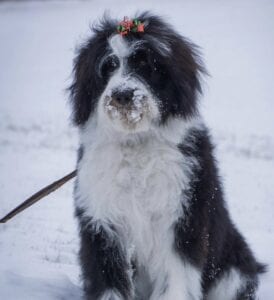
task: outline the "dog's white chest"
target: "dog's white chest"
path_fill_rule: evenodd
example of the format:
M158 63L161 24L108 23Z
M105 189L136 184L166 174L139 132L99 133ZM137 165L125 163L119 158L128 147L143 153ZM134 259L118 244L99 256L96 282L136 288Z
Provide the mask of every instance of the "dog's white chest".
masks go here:
M158 243L163 243L162 239L166 239L173 224L181 213L183 197L182 192L188 183L188 177L189 165L177 148L154 140L132 145L122 145L114 143L93 145L85 149L84 155L79 165L78 173L77 206L84 208L86 214L99 224L108 228L114 227L124 239L128 247L141 249L146 260Z

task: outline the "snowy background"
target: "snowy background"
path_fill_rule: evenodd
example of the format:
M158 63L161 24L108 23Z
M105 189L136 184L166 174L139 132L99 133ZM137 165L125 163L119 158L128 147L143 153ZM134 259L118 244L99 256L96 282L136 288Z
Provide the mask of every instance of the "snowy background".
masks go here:
M70 125L66 88L69 84L75 47L89 35L89 25L107 9L115 16L130 15L137 10L150 9L165 16L179 31L201 46L206 64L211 75L204 84L205 94L201 107L203 114L211 129L224 182L228 205L234 220L246 237L258 258L269 265L269 272L263 278L258 297L263 300L273 300L274 289L274 124L274 1L258 0L219 0L135 1L101 0L97 1L82 1L0 2L0 215L2 216L27 197L45 185L71 171L75 165L77 142L76 130ZM4 225L0 225L0 300L33 300L80 299L79 268L77 262L78 241L75 221L73 217L72 182Z

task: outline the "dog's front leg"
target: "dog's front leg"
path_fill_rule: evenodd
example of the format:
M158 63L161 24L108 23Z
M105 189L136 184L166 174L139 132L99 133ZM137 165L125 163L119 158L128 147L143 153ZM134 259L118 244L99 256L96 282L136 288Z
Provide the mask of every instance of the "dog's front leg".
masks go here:
M126 258L126 255L123 251L119 239L114 237L108 233L101 227L99 229L94 226L84 224L80 225L80 236L81 240L80 255L80 259L82 270L85 298L87 300L125 300L132 299L132 290L130 265Z
M169 254L163 262L161 266L161 270L156 274L155 287L150 300L202 300L201 279L201 272L195 267L187 260L181 259L176 253L170 252Z

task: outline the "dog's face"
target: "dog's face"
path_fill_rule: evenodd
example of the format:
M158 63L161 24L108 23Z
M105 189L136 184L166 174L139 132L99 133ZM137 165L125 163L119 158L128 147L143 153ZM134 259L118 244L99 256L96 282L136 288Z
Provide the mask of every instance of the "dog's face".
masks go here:
M132 132L148 131L151 126L161 126L170 118L182 118L186 119L192 117L197 112L197 92L201 91L199 76L204 70L197 54L196 47L176 33L165 23L159 18L146 13L138 17L145 25L145 31L141 33L133 33L123 36L116 32L117 22L107 19L94 31L94 36L81 49L75 61L75 77L70 89L74 110L74 122L78 125L84 125L88 119L96 115L97 121L106 124L117 131Z
M145 131L149 129L151 122L156 122L159 118L159 109L157 103L157 99L154 95L145 77L146 75L152 81L155 74L152 70L157 66L151 62L154 58L149 56L149 48L139 41L129 42L121 35L115 34L108 40L109 46L109 52L101 60L99 64L99 75L106 84L103 92L99 97L97 106L98 110L99 121L103 120L110 121L110 125L119 131L134 132Z

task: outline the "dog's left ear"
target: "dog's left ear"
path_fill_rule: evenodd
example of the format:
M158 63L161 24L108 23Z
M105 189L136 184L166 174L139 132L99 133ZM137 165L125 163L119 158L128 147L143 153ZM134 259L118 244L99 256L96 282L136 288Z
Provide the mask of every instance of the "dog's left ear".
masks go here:
M183 37L180 37L177 41L178 44L173 47L173 52L175 63L179 68L181 74L178 78L184 79L180 82L184 85L183 89L185 92L185 97L191 100L196 97L197 92L202 94L201 79L203 75L207 75L207 71L201 58L199 47L194 44Z

